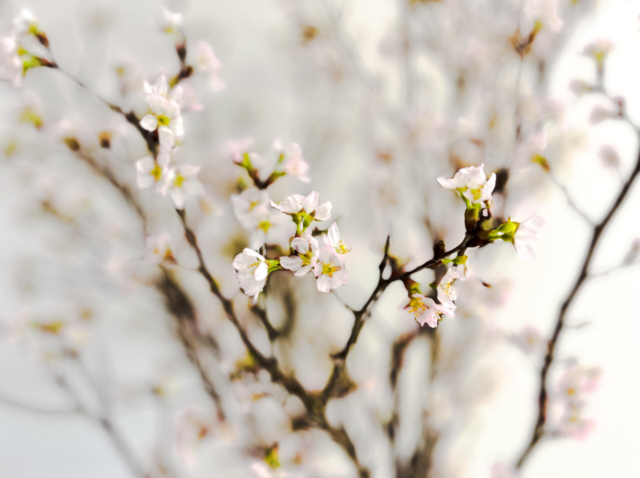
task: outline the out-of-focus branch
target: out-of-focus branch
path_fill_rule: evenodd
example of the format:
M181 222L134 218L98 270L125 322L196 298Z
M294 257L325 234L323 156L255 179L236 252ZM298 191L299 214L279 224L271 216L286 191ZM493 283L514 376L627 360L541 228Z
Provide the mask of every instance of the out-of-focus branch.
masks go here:
M603 220L593 227L592 236L587 252L582 264L580 272L573 286L561 306L552 335L548 342L543 364L540 373L540 380L537 418L530 441L516 462L516 468L521 468L536 446L544 436L544 429L547 419L548 391L548 374L555 357L554 353L564 326L566 314L589 275L589 269L594 253L603 233L623 202L640 172L640 152L639 150L635 166L629 177L619 192Z
M113 422L107 413L101 416L91 413L83 404L75 392L69 385L65 377L61 375L57 375L56 381L60 388L65 391L74 402L78 414L88 418L100 425L129 469L132 475L138 478L148 478L151 476L146 473L122 435L116 428Z
M581 209L578 207L566 186L559 181L552 172L549 172L549 176L551 180L558 188L562 192L566 199L569 205L578 215L584 219L584 221L593 226L594 224L593 220Z
M307 392L297 379L282 372L276 357L266 357L259 351L251 341L236 315L232 301L223 295L216 281L208 269L205 262L195 234L188 224L184 210L175 209L182 223L187 241L196 253L199 265L197 270L206 280L212 294L218 298L227 317L232 323L238 332L243 343L251 355L262 368L268 371L273 381L282 385L289 393L298 397L304 404L308 413L304 420L305 424L318 427L328 432L332 439L342 447L352 459L362 477L368 477L368 472L359 463L355 451L355 447L344 430L331 427L327 421L325 414L326 400L322 400L322 393L318 396Z
M3 395L0 395L0 403L9 407L37 414L48 415L66 415L79 413L79 409L75 406L59 407L47 407L40 405L26 403L18 399Z
M157 285L158 289L164 297L168 309L175 319L179 335L181 342L190 361L198 371L205 390L214 402L219 420L223 422L226 418L222 404L221 398L206 370L206 369L200 358L199 351L201 343L199 331L197 329L197 324L195 320L195 314L191 302L184 292L173 278L168 270L162 267L162 275Z

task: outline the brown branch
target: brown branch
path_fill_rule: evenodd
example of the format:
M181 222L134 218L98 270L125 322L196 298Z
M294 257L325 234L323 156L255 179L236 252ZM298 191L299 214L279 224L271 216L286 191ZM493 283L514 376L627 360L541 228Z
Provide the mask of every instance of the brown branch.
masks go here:
M220 302L227 317L235 327L243 343L251 355L262 368L269 372L272 381L281 385L291 394L297 396L305 406L307 413L303 420L305 426L315 426L327 431L333 440L343 448L351 458L358 469L360 476L364 478L369 476L368 472L359 464L353 443L343 429L337 429L329 425L325 415L326 401L321 399L322 395L308 393L295 377L283 373L276 358L264 356L253 344L241 324L234 310L233 301L223 295L216 281L206 266L202 252L198 244L197 237L186 221L185 210L175 209L182 223L187 241L196 253L198 261L198 271L206 280L213 295L217 297Z
M548 374L554 359L554 354L565 323L566 314L589 275L589 268L596 248L605 230L623 202L627 195L640 171L640 150L635 167L627 180L624 184L606 215L601 222L593 227L592 236L587 252L582 264L580 272L572 288L560 308L553 333L547 345L547 350L540 373L540 380L537 418L530 441L516 462L516 468L521 468L536 446L544 436L544 428L547 418L548 392Z
M173 278L168 270L162 267L162 275L157 285L158 289L164 296L167 308L175 318L179 336L182 344L189 359L198 371L204 388L215 404L219 421L224 421L226 418L222 404L221 398L209 376L200 358L198 351L201 342L192 303Z
M333 355L334 360L341 361L345 360L351 348L356 342L363 325L364 319L369 312L369 307L373 305L384 291L391 283L408 278L415 273L424 269L434 269L440 265L445 258L455 253L463 252L467 248L472 236L466 235L462 242L457 246L449 251L442 252L441 254L437 254L431 259L409 271L396 275L392 275L386 279L383 278L384 271L389 262L390 257L389 252L390 237L388 236L385 245L383 258L379 266L379 275L378 282L374 290L360 310L353 311L355 318L353 328L348 340L343 349L339 352Z

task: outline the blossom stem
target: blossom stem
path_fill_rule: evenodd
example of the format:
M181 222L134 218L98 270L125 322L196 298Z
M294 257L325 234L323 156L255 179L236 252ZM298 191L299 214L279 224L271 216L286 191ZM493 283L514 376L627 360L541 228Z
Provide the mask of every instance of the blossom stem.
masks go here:
M265 357L255 346L240 323L233 306L233 301L225 297L205 264L203 255L197 241L197 237L186 221L185 210L175 209L182 223L187 241L196 253L199 265L198 271L206 280L212 293L221 303L225 314L237 330L244 345L259 365L269 373L273 381L282 385L289 393L298 397L303 403L307 411L308 422L326 431L349 455L358 469L361 477L368 477L368 472L359 465L354 446L350 439L344 430L335 428L329 425L325 415L325 410L328 398L308 393L296 378L283 373L275 357Z
M382 276L390 258L389 254L390 236L388 236L385 245L383 258L379 266L379 275L378 282L374 290L360 310L353 311L355 318L353 327L349 338L343 349L339 352L333 355L334 360L343 361L345 360L351 348L356 342L369 308L375 302L391 283L406 279L416 272L425 269L434 269L442 263L442 260L451 255L463 251L467 248L470 240L475 236L468 234L459 245L452 249L436 256L411 270L398 275L393 275L385 280Z
M639 152L634 169L622 187L603 220L593 227L591 240L581 267L580 272L573 286L561 306L552 335L547 344L547 348L540 374L540 382L538 396L538 412L536 422L529 442L517 461L515 466L519 469L523 466L533 450L545 435L544 429L547 418L548 392L548 374L555 357L554 355L559 339L564 327L566 314L574 301L583 285L589 276L589 269L596 248L605 230L627 196L640 171L640 150Z

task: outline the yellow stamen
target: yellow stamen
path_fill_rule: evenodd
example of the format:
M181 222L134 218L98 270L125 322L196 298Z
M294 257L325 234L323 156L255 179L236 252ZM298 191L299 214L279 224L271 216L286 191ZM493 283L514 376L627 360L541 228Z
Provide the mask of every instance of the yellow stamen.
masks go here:
M162 174L162 168L157 164L156 163L154 167L150 172L150 173L154 178L157 183L161 178Z
M262 221L259 225L258 227L264 231L266 234L268 231L272 225L270 222L266 221Z
M157 115L157 121L159 126L166 126L170 124L170 119L165 115Z
M323 266L322 273L329 276L329 277L333 277L333 274L341 269L342 268L331 263L327 264L328 263L324 263Z

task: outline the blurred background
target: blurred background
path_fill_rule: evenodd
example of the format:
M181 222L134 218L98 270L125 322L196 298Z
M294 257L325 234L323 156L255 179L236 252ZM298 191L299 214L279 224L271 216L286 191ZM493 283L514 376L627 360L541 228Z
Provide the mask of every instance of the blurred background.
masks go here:
M182 13L188 63L197 41L208 41L221 63L222 89L199 74L185 80L185 137L175 161L198 165L205 195L187 200L186 213L208 265L252 342L311 393L323 390L333 370L331 354L342 350L351 330L354 315L375 289L385 238L390 235L390 252L412 268L431 258L434 241L443 240L451 249L464 237L463 203L435 182L462 167L484 163L486 172L502 171L509 181L494 195L493 214L521 222L536 213L546 219L531 262L520 261L510 244L499 242L468 253L473 279L459 285L456 319L445 319L436 330L421 329L400 307L407 292L395 282L375 304L346 363L350 382L326 406L327 421L351 437L360 465L372 477L640 477L640 358L637 296L640 268L634 268L640 191L634 186L596 249L589 279L570 309L550 377L549 436L538 445L518 474L511 468L529 441L537 412L538 379L546 341L583 262L594 225L607 213L638 158L639 92L640 2L620 0L322 0L204 1L0 0L0 36L7 36L22 6L34 13L59 68L30 68L19 88L0 83L0 477L356 477L359 472L348 454L317 426L297 426L304 406L251 361L237 331L197 270L199 265L169 198L136 187L135 162L149 153L139 132L101 98L141 117L145 112L143 81L177 74L181 67L172 36L160 30L163 8ZM253 137L255 152L266 153L277 136L301 146L311 182L284 177L268 189L273 200L316 191L333 205L332 216L352 251L346 261L350 283L330 294L318 293L312 278L273 274L262 302L275 329L285 331L273 342L238 287L230 262L250 241L230 203L242 171L229 159L228 142ZM598 370L599 387L586 396L580 411L587 433L562 432L562 376L572 366ZM186 333L167 302L161 271L146 247L144 238L168 232L175 263L165 267L193 306ZM588 92L601 63L607 95ZM435 279L431 270L413 277L425 286ZM623 97L627 119L610 116ZM71 136L81 144L77 151L63 141ZM212 402L208 381L222 400Z

